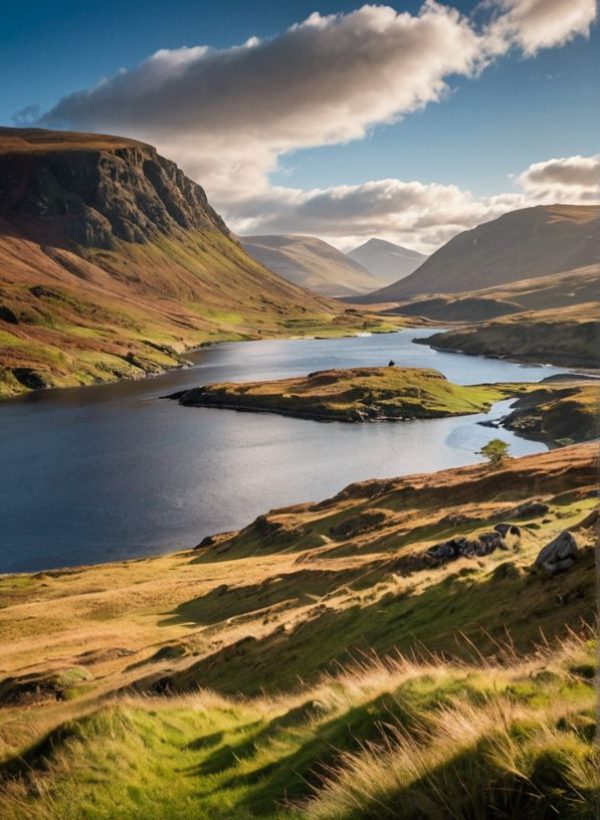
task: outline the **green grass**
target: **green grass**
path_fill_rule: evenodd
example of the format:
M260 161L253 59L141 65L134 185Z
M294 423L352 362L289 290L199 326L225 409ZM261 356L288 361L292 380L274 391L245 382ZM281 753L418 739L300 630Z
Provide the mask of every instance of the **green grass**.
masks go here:
M178 397L182 404L196 406L213 406L269 412L326 420L355 421L432 418L488 411L493 402L506 395L502 387L457 385L449 381L437 370L390 366L316 372L305 377L272 381L216 384L189 390Z

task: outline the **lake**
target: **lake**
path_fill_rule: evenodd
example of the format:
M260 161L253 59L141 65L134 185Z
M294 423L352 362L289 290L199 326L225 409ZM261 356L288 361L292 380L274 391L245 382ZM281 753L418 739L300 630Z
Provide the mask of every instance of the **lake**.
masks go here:
M331 340L274 340L225 344L193 353L194 366L146 380L36 393L0 403L0 572L28 571L123 559L193 546L207 534L241 527L270 508L329 497L353 481L456 467L480 460L475 451L495 435L508 442L513 456L545 451L545 444L524 440L505 430L492 431L477 422L502 415L511 402L501 402L487 415L398 423L360 424L326 423L261 414L183 407L159 397L191 386L223 380L254 380L298 375L326 368L386 365L391 358L399 365L437 368L450 379L460 384L508 381L537 381L563 370L549 366L539 367L436 351L411 341L434 333L435 329L406 329L397 333Z

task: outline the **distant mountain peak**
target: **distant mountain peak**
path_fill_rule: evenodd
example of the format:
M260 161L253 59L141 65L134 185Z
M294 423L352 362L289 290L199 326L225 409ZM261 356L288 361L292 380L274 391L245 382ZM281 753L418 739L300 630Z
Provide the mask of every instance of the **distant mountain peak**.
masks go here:
M349 258L359 263L381 282L383 287L411 274L426 260L427 256L416 251L376 237L372 237L360 246L348 252Z

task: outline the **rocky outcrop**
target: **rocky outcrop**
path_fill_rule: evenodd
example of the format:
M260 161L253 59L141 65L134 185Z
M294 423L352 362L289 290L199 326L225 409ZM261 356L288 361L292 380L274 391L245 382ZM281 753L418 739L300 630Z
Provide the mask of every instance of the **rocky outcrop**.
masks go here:
M534 569L542 570L552 575L567 571L574 565L578 557L579 551L576 539L569 531L563 531L540 551L534 563Z
M160 156L153 147L137 143L121 147L97 149L38 151L0 154L0 201L7 216L19 218L60 222L66 239L82 247L113 248L118 240L142 243L160 234L170 234L176 229L217 230L229 235L225 224L208 203L205 191L172 162Z

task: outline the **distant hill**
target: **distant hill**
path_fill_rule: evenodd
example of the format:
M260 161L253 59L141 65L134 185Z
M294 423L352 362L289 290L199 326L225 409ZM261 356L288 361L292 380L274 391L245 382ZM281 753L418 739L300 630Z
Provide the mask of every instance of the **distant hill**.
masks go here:
M359 263L351 259L331 245L315 237L294 235L263 235L241 237L242 244L248 253L263 264L289 281L323 295L335 297L356 295L366 293L380 286L380 281L370 273Z
M373 238L346 254L350 258L361 265L380 281L383 286L402 279L412 273L429 257L418 252L384 240Z
M435 320L448 321L480 321L526 310L543 310L569 307L600 301L600 263L581 268L535 278L521 280L503 285L462 293L440 294L428 296L418 296L391 309L387 312L409 316L420 316Z
M109 136L28 129L0 128L0 397L31 388L83 384L125 377L134 378L181 363L181 352L204 341L306 332L343 319L343 308L287 282L248 255L209 204L203 189L152 147L136 141Z
M400 301L418 294L459 293L540 277L584 267L600 261L600 206L557 205L539 206L513 211L497 219L460 233L432 255L412 274L370 295L367 301L376 302Z

